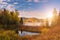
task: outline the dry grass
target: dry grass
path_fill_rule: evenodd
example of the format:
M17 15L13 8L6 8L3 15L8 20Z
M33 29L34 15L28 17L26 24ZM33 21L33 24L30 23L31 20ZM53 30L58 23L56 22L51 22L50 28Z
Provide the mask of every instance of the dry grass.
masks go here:
M27 37L26 36L27 40L60 40L60 24L59 26L51 27L45 34L41 34L36 36Z

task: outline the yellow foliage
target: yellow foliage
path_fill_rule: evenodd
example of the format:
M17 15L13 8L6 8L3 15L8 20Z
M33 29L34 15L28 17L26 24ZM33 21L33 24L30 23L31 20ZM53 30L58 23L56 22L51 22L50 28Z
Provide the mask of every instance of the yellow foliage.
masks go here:
M18 34L17 34L12 30L0 30L0 40L18 40L20 38Z
M40 31L42 31L42 33L44 33L48 32L49 29L48 28L44 28Z

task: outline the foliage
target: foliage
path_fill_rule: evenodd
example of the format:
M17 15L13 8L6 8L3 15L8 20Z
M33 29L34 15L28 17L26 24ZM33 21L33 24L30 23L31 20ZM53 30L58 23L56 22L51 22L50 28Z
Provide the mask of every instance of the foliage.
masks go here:
M19 35L14 32L16 31L9 30L0 30L0 40L19 40L21 38L18 36Z
M50 27L49 26L48 17L46 20L46 28Z
M18 27L20 20L18 16L18 11L17 10L13 11L12 12L5 9L4 10L0 10L0 28L9 29L14 29L18 28Z

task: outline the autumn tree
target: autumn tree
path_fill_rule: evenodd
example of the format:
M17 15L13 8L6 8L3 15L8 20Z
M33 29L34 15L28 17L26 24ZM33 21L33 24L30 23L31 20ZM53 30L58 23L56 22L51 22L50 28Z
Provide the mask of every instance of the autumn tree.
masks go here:
M0 24L4 25L4 27L2 27L7 29L9 28L15 28L13 29L17 28L19 27L17 27L20 22L20 18L18 17L18 13L19 14L17 10L11 12L5 9L3 10L4 11L0 10ZM13 26L14 27L12 27L12 26Z
M48 17L46 20L46 26L48 29L49 26Z
M53 11L52 23L50 24L53 26L57 24L57 20L58 18L56 8L54 8Z
M57 25L60 25L60 11L59 11L57 23Z

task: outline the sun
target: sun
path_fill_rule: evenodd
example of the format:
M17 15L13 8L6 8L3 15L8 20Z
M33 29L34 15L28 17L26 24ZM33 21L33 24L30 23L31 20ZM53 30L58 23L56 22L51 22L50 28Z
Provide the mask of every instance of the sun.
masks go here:
M51 25L52 17L53 19L53 14L52 13L48 13L47 17L49 22L49 27Z
M51 14L50 12L47 16L48 18L52 18L53 16L52 12Z

